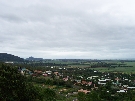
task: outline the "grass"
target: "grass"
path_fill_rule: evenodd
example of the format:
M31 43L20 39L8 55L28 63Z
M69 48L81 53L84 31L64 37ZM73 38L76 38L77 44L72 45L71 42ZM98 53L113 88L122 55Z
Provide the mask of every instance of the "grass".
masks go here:
M91 69L97 70L101 72L118 72L129 73L127 74L131 73L135 73L135 62L126 62L122 63L119 61L103 61L106 63L116 63L117 64L115 68L111 67L101 67L93 68ZM80 68L86 67L90 67L90 64L84 64L86 65L81 64L79 65L72 65L72 67L82 67ZM124 64L126 65L123 65L123 68L122 65L120 66L122 67L118 67L119 64ZM95 64L98 62L91 62L91 64Z
M122 67L108 68L104 67L100 67L98 68L92 68L95 70L102 72L118 72L129 73L127 74L131 73L135 73L135 67Z

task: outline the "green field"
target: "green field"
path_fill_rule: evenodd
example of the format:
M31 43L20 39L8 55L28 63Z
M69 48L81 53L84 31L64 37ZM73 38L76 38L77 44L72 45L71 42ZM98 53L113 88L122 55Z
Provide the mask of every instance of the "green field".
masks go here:
M106 68L108 67L102 67L94 68L92 69L97 70L101 72L117 72L130 73L135 73L135 62L124 62L125 66L124 64L124 67L120 66L122 67L118 67L112 68L114 67L110 67ZM120 62L117 62L117 64L120 64ZM131 66L131 67L130 68L130 66Z
M113 67L101 67L103 66L99 67L101 66L94 68L90 68L96 70L97 70L101 72L116 72L131 73L135 73L135 61L126 61L122 62L118 60L114 60L110 61L101 61L101 62L109 64L116 64L111 66ZM70 67L77 67L81 68L90 67L93 65L98 64L98 62L86 62L86 63L75 65L70 65Z
M102 72L117 72L130 73L135 73L135 67L122 67L110 68L101 67L97 68L92 68L95 70Z

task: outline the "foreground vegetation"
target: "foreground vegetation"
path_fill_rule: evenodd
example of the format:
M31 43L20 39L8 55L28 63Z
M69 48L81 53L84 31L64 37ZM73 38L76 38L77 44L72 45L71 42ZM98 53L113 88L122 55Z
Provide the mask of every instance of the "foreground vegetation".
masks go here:
M133 89L127 89L127 87L135 87L135 62L133 61L97 61L79 60L75 60L71 61L71 60L66 61L60 60L48 60L44 62L38 61L34 61L25 63L9 64L0 63L0 101L135 101L135 96L134 98L135 90ZM26 67L27 68L24 74L21 73L20 68ZM108 79L110 80L104 82L107 83L102 85L98 82L104 80ZM81 89L83 89L88 91L88 93L78 91ZM117 92L122 89L124 89L123 92ZM47 71L51 72L51 74L46 74ZM30 74L26 71L30 71L33 73L31 74ZM55 72L59 72L56 75ZM88 79L89 76L92 79ZM93 77L96 76L96 78ZM90 83L89 85L87 84Z
M56 95L54 91L48 88L40 88L39 86L35 86L34 84L29 82L26 77L20 74L18 70L19 69L10 65L9 67L9 65L1 64L0 69L0 101L55 101Z

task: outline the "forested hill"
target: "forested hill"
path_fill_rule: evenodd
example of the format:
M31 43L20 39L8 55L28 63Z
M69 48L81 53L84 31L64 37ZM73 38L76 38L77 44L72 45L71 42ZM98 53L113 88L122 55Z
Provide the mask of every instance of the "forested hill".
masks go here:
M11 54L4 53L0 53L0 61L4 62L8 61L19 62L23 62L24 60L24 59L17 56L15 56Z

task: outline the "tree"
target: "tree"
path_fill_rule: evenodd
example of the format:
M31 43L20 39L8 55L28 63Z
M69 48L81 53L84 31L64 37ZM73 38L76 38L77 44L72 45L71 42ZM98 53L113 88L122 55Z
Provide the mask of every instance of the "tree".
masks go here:
M3 64L0 67L0 101L30 101L38 99L42 100L42 97L38 88L34 86L30 83L28 83L25 76L21 75L18 71L17 67L14 67L10 65L11 66Z
M56 93L52 90L48 88L47 88L43 90L43 95L44 101L56 101Z
M100 94L96 91L92 91L88 94L87 95L87 101L101 101Z
M85 93L83 92L79 92L77 97L79 101L87 101L87 97Z

